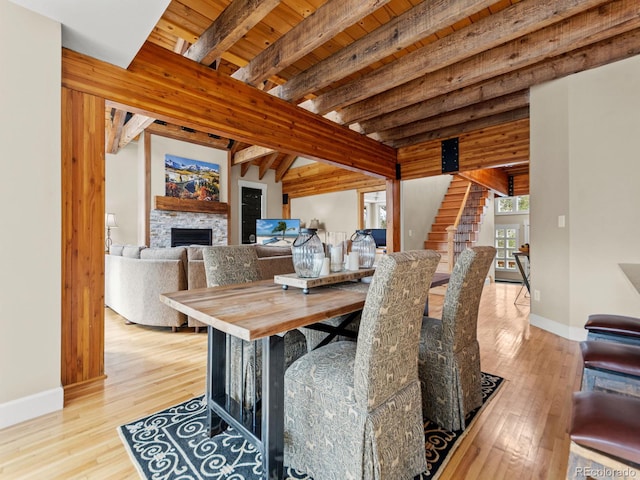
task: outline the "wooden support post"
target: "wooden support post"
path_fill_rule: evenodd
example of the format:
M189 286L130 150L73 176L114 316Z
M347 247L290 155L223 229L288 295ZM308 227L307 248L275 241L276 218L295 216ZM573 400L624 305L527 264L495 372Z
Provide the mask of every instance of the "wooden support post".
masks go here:
M401 250L401 224L400 220L401 216L400 193L400 179L390 179L386 181L386 194L387 216L387 253L397 252Z
M61 383L66 386L104 378L104 267L105 237L105 134L104 99L68 89L62 88L62 209L62 300Z

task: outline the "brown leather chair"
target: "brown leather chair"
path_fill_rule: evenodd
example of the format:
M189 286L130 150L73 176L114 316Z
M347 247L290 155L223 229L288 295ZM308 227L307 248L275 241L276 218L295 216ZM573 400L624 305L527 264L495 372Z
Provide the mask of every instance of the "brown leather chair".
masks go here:
M583 341L580 345L583 361L583 370L582 391L607 391L629 396L640 397L640 346L600 341Z
M619 315L607 314L593 314L588 317L585 327L588 331L587 339L595 341L606 341L636 345L640 345L640 318Z
M575 392L573 398L573 411L570 432L571 443L567 474L566 479L578 479L591 478L593 472L609 470L616 473L615 478L631 479L640 477L640 434L640 399L628 397L612 393L596 392ZM596 478L612 478L599 476Z

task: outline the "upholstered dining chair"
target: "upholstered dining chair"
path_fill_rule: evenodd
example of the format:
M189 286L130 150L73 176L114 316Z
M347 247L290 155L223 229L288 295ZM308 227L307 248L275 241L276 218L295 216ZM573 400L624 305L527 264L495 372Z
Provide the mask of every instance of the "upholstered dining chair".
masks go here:
M423 321L419 357L419 373L422 389L423 415L448 430L453 431L465 429L465 415L482 404L482 397L479 346L477 339L477 320L480 299L486 277L497 250L489 245L465 249L460 255L454 266L445 295L441 319L424 317Z
M261 280L261 276L257 253L254 247L248 245L206 247L203 251L203 256L207 286L218 286L249 282ZM229 335L229 345L231 350L228 394L235 400L242 403L245 409L252 409L255 401L259 400L261 391L262 359L262 342L248 342ZM292 330L284 335L285 347L285 368L307 352L306 340L302 333L296 330Z
M361 479L410 479L426 470L423 422L421 412L420 385L417 372L417 359L421 319L430 281L441 256L435 251L422 250L392 253L382 258L377 267L368 291L362 313L357 342L342 341L329 344L313 351L294 362L285 373L285 464L318 479L328 480Z

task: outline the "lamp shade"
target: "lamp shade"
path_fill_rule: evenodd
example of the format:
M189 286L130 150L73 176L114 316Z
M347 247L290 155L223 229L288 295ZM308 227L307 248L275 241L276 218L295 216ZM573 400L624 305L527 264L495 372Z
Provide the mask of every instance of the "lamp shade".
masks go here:
M115 214L111 213L106 213L105 216L105 226L111 228L116 228L118 227Z

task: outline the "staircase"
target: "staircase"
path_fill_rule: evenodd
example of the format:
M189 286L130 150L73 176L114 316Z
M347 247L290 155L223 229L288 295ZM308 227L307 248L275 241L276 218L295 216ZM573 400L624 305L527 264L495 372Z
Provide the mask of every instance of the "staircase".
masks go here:
M427 239L424 243L424 248L434 250L442 255L437 271L444 272L450 272L459 253L476 242L478 232L485 210L489 196L487 189L455 175L446 193ZM449 233L451 233L451 247L450 244ZM451 255L452 260L448 261Z

